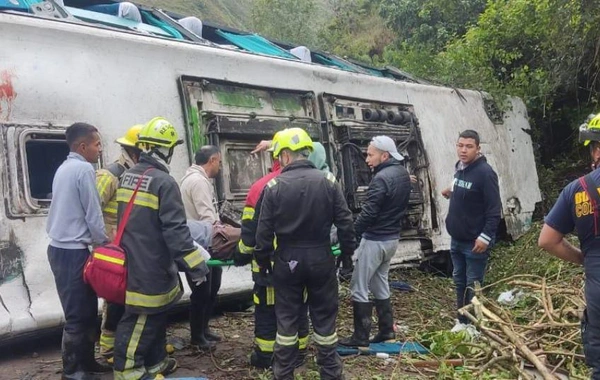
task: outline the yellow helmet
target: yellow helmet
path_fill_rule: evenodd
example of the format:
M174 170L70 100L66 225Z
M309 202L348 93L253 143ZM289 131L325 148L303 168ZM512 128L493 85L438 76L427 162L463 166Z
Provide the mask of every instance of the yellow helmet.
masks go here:
M178 138L177 132L173 125L163 117L155 117L142 127L139 134L137 145L144 144L172 148L184 142Z
M142 124L137 124L128 129L125 135L115 140L115 142L123 146L132 147L136 147L138 140L138 136L140 132L144 125Z
M274 141L273 150L273 157L278 157L283 149L288 149L292 151L297 151L303 149L307 149L312 152L313 148L313 144L312 140L306 131L301 128L295 127L281 131L277 142Z
M285 134L288 129L284 129L284 130L279 131L274 134L271 143L271 148L268 149L268 151L272 152L273 158L276 159L277 157L275 153L275 147L279 145L281 137Z
M600 112L590 120L590 118L588 123L580 126L579 133L579 141L584 143L584 146L588 146L591 141L600 141Z

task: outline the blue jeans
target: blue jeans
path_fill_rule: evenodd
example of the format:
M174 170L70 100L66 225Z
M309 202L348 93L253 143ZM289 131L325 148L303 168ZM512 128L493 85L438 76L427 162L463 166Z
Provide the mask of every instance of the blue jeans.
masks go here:
M457 297L457 310L471 303L474 293L474 283L478 282L482 285L489 256L489 246L487 251L483 253L477 253L471 252L475 241L460 241L452 238L450 252L453 265L453 279L455 284ZM469 319L458 314L459 323L470 323Z
M56 287L63 310L65 318L64 332L71 334L81 334L88 333L96 327L98 312L97 296L91 287L83 281L83 268L90 253L88 249L63 249L54 247L50 245L47 252L51 269L54 275Z

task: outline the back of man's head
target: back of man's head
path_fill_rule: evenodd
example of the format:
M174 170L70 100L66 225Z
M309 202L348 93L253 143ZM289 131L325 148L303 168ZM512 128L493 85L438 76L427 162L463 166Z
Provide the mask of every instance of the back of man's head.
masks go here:
M195 164L201 166L207 164L210 160L210 158L216 154L219 154L220 152L219 148L213 145L205 145L207 146L203 146L196 152L195 157Z
M65 133L66 137L66 141L71 151L75 152L81 143L82 142L86 142L90 140L94 137L94 134L98 132L97 128L91 125L86 123L79 122L73 124L67 128Z

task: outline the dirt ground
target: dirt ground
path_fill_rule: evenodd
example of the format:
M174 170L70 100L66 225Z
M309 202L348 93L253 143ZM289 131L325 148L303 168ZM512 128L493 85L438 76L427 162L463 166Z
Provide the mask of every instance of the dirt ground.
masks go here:
M204 377L211 380L230 379L270 379L270 371L258 371L248 365L248 355L252 347L253 329L253 320L252 309L241 312L223 312L210 321L211 328L224 337L213 354L203 354L193 350L188 344L189 338L189 327L186 320L175 315L168 331L170 341L179 349L173 354L179 364L179 369L169 377ZM454 298L451 280L414 270L392 272L390 281L403 281L413 286L413 292L391 290L396 323L399 338L405 340L415 340L420 332L442 328L449 329L454 324L452 308ZM0 380L31 380L56 379L60 378L61 363L60 358L60 334L0 350ZM403 362L403 357L393 357L384 359L373 356L352 356L343 358L346 379L403 379L426 378L434 376L436 371L432 369L427 370L412 368ZM346 336L352 331L352 313L347 284L341 284L340 289L340 311L338 321L338 335ZM319 379L316 362L312 348L305 365L296 371L296 379ZM100 378L104 380L112 379L111 373Z

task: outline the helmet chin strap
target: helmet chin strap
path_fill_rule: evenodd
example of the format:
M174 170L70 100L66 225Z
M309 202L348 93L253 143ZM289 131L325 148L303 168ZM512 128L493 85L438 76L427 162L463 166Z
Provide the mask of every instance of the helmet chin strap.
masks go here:
M149 153L154 154L164 161L166 163L169 165L172 158L174 149L173 148L169 148L159 147L153 146L155 147L152 147ZM166 152L164 151L167 150Z

